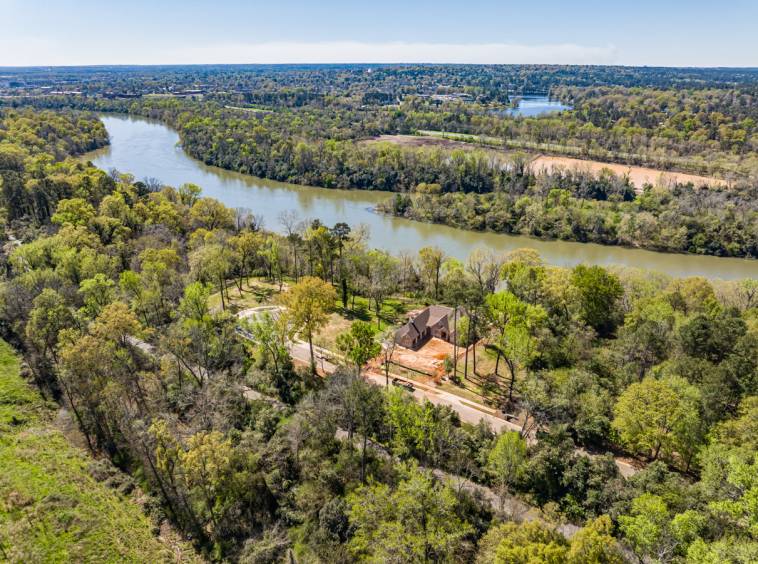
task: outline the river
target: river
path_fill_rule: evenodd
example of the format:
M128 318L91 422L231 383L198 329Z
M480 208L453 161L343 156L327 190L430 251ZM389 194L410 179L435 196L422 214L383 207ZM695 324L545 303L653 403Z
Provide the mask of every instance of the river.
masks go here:
M268 230L282 231L275 218L282 210L297 209L303 217L317 218L327 225L343 222L353 226L363 221L371 226L371 246L395 253L404 247L415 251L427 245L437 245L455 258L465 260L471 250L481 244L496 250L508 251L526 247L538 250L543 258L553 265L570 266L582 263L601 264L620 263L635 267L654 269L676 276L686 277L696 275L727 280L742 277L758 277L758 261L697 255L660 253L645 250L571 242L457 229L451 227L393 218L371 212L370 208L386 199L391 193L376 191L346 191L295 185L258 178L202 164L186 155L178 145L179 135L167 126L143 117L101 115L110 137L110 146L83 155L82 160L91 160L97 167L107 170L113 167L134 174L136 178L157 177L166 185L178 186L184 183L192 183L202 187L204 196L215 198L232 207L245 206L265 216Z

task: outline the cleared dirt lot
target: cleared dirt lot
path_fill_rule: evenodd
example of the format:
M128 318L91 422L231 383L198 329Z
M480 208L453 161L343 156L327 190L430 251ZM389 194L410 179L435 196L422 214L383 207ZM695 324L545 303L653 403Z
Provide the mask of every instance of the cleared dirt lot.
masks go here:
M614 171L619 176L628 174L637 191L641 193L643 184L648 182L654 184L658 181L661 174L665 175L663 181L663 185L672 185L678 182L683 183L692 182L696 187L726 185L724 181L719 179L657 169L620 164L555 156L537 155L531 163L532 170L538 171L544 168L551 170L556 166L588 168L595 174L603 168L608 168ZM361 142L365 144L372 144L386 142L409 147L438 146L451 149L459 148L469 151L482 148L468 143L435 137L403 135L383 135ZM490 151L505 152L502 148L486 146L485 149Z
M453 358L454 348L452 344L437 338L432 338L416 351L398 346L393 356L392 361L401 365L425 372L435 376L439 376L443 374L443 363L446 356L449 355ZM465 353L465 349L458 347L458 354L459 358Z
M557 166L561 166L569 169L576 167L583 169L589 168L595 174L603 168L608 168L620 176L628 174L635 187L640 191L644 183L656 184L660 176L664 174L663 185L673 185L677 183L684 183L691 182L697 187L705 185L712 186L725 184L722 180L682 173L664 171L656 169L617 164L575 159L563 157L541 156L531 162L532 169L538 171L544 168L550 170Z

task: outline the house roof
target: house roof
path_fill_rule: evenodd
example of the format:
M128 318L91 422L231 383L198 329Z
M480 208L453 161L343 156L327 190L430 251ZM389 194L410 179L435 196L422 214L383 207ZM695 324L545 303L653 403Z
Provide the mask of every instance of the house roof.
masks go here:
M445 306L436 305L425 308L417 317L413 318L396 332L396 338L399 339L407 336L412 340L416 338L422 334L424 330L441 322L445 328L449 330L448 316L453 312L453 309Z

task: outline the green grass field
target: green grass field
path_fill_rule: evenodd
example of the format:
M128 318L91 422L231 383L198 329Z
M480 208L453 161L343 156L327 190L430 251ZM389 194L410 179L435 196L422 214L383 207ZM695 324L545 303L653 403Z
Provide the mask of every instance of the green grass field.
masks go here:
M16 563L122 563L142 562L147 563L176 562L176 555L151 532L149 520L131 499L122 497L94 480L85 469L90 459L84 452L70 444L52 424L56 406L48 403L19 375L18 359L8 344L0 340L0 545L4 561Z

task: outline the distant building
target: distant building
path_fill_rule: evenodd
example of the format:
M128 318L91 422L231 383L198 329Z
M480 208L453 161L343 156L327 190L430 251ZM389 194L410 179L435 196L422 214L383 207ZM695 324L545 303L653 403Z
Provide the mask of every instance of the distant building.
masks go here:
M466 312L461 306L454 317L453 309L445 306L436 305L427 307L416 316L411 318L408 323L403 326L396 332L395 337L396 342L404 347L411 348L415 347L424 339L429 336L435 337L448 342L454 342L456 322L454 318L460 319Z

